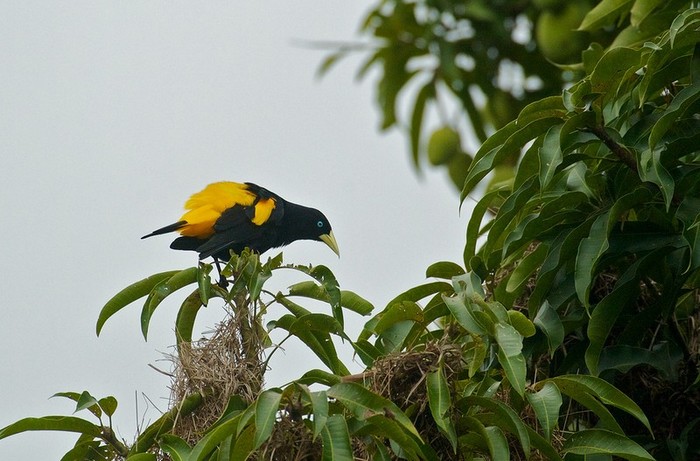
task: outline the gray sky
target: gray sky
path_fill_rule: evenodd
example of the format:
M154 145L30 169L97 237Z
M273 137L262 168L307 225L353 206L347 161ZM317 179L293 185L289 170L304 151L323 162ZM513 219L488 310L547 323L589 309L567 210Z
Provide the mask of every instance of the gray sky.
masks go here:
M147 407L143 393L162 410L167 408L168 379L147 366L169 367L161 358L174 342L173 324L180 295L163 304L153 319L148 343L143 341L139 329L140 303L113 316L98 339L93 331L100 307L119 289L152 273L191 266L197 261L195 253L169 251L170 236L141 241L139 236L179 218L185 199L208 183L220 180L255 181L290 200L322 209L331 222L343 256L339 260L323 243L297 242L285 250L285 262L326 264L335 272L343 288L355 291L380 307L400 292L423 281L426 266L438 260L460 261L469 206L458 216L458 199L442 172L431 172L419 180L409 165L405 139L398 133L380 134L371 81L355 81L359 58L347 59L320 81L314 75L325 53L296 46L296 40L356 40L359 25L372 1L285 1L245 2L0 0L0 241L4 242L0 258L0 313L0 428L23 417L71 413L74 404L64 399L47 399L56 392L89 390L94 396L114 395L120 403L114 425L124 439L133 440L137 421L156 419L158 411ZM73 434L29 433L0 441L0 460L59 459L78 437ZM322 363L313 362L300 343L289 342L273 362L269 383L277 386ZM200 331L220 318L221 310L207 309L198 323ZM281 288L302 278L274 279L269 287ZM366 318L348 318L353 338Z

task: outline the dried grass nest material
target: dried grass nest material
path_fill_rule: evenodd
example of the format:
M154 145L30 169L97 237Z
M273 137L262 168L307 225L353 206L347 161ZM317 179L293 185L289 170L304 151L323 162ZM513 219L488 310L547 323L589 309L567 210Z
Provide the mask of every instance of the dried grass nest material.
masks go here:
M453 376L463 369L461 346L455 344L438 342L426 343L423 349L410 351L389 355L375 361L371 370L365 373L365 381L368 382L371 390L391 400L400 407L406 408L413 403L419 403L419 413L427 407L427 392L425 384L427 373L435 371L440 363L448 383L453 382Z
M260 338L251 333L256 330L250 327L248 316L229 314L226 319L219 323L209 337L189 343L181 343L177 355L171 356L173 367L170 402L171 407L177 405L188 395L198 391L207 396L202 405L190 415L181 418L177 421L173 430L174 434L191 443L196 443L207 428L220 417L227 405L231 396L237 395L247 402L253 402L263 388L264 374L262 356L264 338Z

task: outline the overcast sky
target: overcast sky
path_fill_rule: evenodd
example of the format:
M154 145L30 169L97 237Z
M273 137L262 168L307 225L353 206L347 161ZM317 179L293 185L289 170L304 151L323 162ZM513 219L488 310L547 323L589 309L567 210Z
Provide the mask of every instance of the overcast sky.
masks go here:
M4 245L0 255L0 428L23 417L72 413L72 402L47 398L56 392L89 390L95 396L115 395L120 404L114 422L120 436L132 442L138 421L155 419L160 413L147 405L144 394L162 410L167 409L168 379L147 365L170 369L162 359L174 342L173 324L180 295L161 306L153 319L148 343L141 338L139 326L140 303L113 316L98 339L93 331L100 307L118 290L152 273L195 265L196 254L169 250L170 236L140 240L141 235L179 219L185 199L211 182L225 180L256 182L292 201L320 208L332 223L342 256L339 260L323 243L297 242L284 250L285 262L328 265L346 288L357 292L380 308L398 293L424 281L425 267L438 260L461 261L468 207L458 214L458 197L441 171L417 177L410 167L405 139L400 133L380 134L371 80L358 83L355 78L360 56L342 62L321 80L315 76L325 52L298 46L299 41L359 41L358 26L372 3L367 1L283 1L245 2L0 0L0 240ZM77 440L74 434L28 433L0 441L0 460L57 460ZM322 363L313 362L300 344L289 341L272 365L268 381L277 386ZM198 324L201 331L221 317L221 310L208 309ZM349 318L351 336L355 336L366 318ZM302 279L276 281L281 286Z

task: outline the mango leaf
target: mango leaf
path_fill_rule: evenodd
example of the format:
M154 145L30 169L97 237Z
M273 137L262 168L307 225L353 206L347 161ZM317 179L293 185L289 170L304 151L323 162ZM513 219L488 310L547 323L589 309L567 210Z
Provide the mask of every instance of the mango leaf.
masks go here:
M560 95L555 96L549 96L535 101L529 104L522 109L516 120L516 125L520 127L526 126L532 122L537 120L551 118L563 118L567 113Z
M514 310L508 310L508 320L511 325L524 337L529 337L533 336L536 332L535 326L522 312Z
M403 412L398 406L389 400L370 391L361 385L354 383L345 383L341 382L333 386L327 391L328 397L336 399L341 403L359 419L364 420L377 414L381 414L390 413L395 420L407 431L420 439L420 435L409 418Z
M374 306L370 302L353 292L348 290L341 290L341 305L345 308L362 315L368 315L374 310Z
M190 446L181 438L171 434L163 434L158 443L163 452L167 453L172 461L187 461L192 450Z
M411 321L419 323L423 323L423 312L421 308L417 303L410 301L403 301L389 305L382 313L378 314L379 320L374 327L374 330L377 335L381 335L385 331L399 322L407 321Z
M165 298L174 292L186 286L197 282L198 273L199 271L198 267L193 267L178 272L167 279L160 282L153 288L145 302L141 315L141 328L145 340L147 336L150 320L155 310Z
M141 431L136 440L131 446L129 456L147 451L153 447L156 441L159 436L170 431L174 425L176 419L187 416L200 407L203 401L202 393L196 392L189 395L176 406L167 411L154 422Z
M622 392L604 380L595 376L585 375L562 375L539 382L542 386L547 382L553 382L564 394L571 395L571 391L583 391L595 397L605 404L613 406L626 412L637 419L652 433L650 424L647 418L637 404Z
M649 149L653 151L656 145L669 130L677 120L685 115L686 111L700 99L700 82L694 81L693 84L682 89L675 97L654 125L649 136Z
M426 278L432 277L446 279L452 279L452 277L465 274L465 272L463 268L457 264L452 262L446 261L442 261L431 264L426 270Z
M586 364L593 375L598 375L598 363L601 352L620 314L625 306L635 299L639 289L639 281L645 272L644 268L661 260L665 254L674 249L672 246L666 246L642 256L629 266L617 281L612 291L601 300L593 311L587 328L587 332L590 342L585 354Z
M181 270L174 270L155 274L140 281L132 284L125 288L115 295L104 305L99 314L96 329L96 334L99 335L105 323L110 317L123 308L135 301L147 295L153 290L155 286L177 274Z
M510 293L519 293L524 287L534 272L538 269L548 253L548 245L539 244L536 249L520 260L508 279L506 286L506 291Z
M570 453L584 456L597 455L599 454L617 457L632 461L654 461L655 459L646 450L636 443L623 435L613 432L600 429L589 429L572 434L565 442L562 448L563 453Z
M403 301L411 301L416 302L422 300L422 299L434 294L444 292L452 292L452 286L448 283L441 281L437 281L435 282L431 282L414 287L402 293L387 303L387 307Z
M639 160L639 174L641 179L652 183L658 186L663 196L667 212L670 208L675 190L675 183L673 177L663 165L661 161L661 149L656 149L652 150L646 149L641 152Z
M486 444L491 460L510 461L510 453L507 440L501 429L496 426L491 426L487 427L476 418L469 416L463 419L466 425L476 432Z
M157 461L157 456L153 453L135 453L137 454L130 455L127 457L125 461Z
M589 235L581 241L576 259L575 282L576 292L579 299L586 307L590 306L589 293L597 263L609 247L608 237L614 225L623 214L639 204L648 203L651 199L651 193L647 187L640 187L619 198L610 209L598 216L592 225Z
M353 461L354 459L349 433L348 427L344 418L340 415L332 415L328 420L321 433L323 444L322 461Z
M499 348L498 355L497 353L498 359L511 386L521 397L524 396L526 381L526 364L523 355L519 354L511 356L507 356L502 349Z
M276 320L270 321L267 326L268 330L279 328L283 329L299 339L311 349L319 359L335 373L341 375L346 375L350 373L345 366L338 358L335 347L328 331L304 328L304 322L299 323L297 317L287 314ZM319 321L318 315L324 315L307 313L299 318L309 318L306 316L311 316L316 319L310 324L318 326ZM292 302L283 297L277 297L281 304L287 304ZM337 323L336 326L331 325L331 328L337 328Z
M179 349L181 342L188 343L192 342L192 334L196 317L200 309L203 305L201 296L201 292L199 289L192 292L182 303L177 315L175 325L176 341Z
M427 102L435 97L435 85L433 81L430 81L423 86L417 93L412 114L410 128L410 143L411 151L414 167L418 170L420 167L420 159L419 155L420 149L420 143L421 131L423 124L423 119Z
M563 342L565 331L561 320L555 310L551 308L549 302L545 300L538 310L533 323L543 331L547 339L550 356L554 354L554 353Z
M103 398L99 399L98 404L104 413L111 417L117 409L118 403L115 397L111 396L108 396Z
M327 392L323 390L316 392L310 392L310 399L312 404L312 408L314 432L314 439L321 433L327 422L329 409Z
M676 368L683 359L682 353L678 350L673 350L669 347L669 343L662 343L651 349L626 345L618 345L607 347L601 353L598 369L600 372L610 369L614 369L626 373L632 368L641 364L646 364L652 366L661 372L670 381L677 379L677 373Z
M560 143L560 140L563 124L558 124L549 128L543 139L543 143L539 151L538 160L539 158L539 178L540 186L544 191L549 185L563 159L563 155Z
M313 369L308 371L300 378L295 381L306 385L317 384L321 384L325 386L332 386L341 382L342 379L341 376L321 370L317 369Z
M475 318L471 310L467 306L466 299L464 294L450 297L443 295L443 300L455 320L467 331L473 334L480 335L486 335L488 331L488 326L483 324L479 319Z
M630 10L635 2L635 0L603 0L587 13L579 27L579 30L585 30L594 32L601 27L615 23L619 17L627 14Z
M477 152L470 166L469 170L461 196L462 201L482 179L508 156L518 152L530 141L545 132L552 126L561 122L560 118L553 117L551 118L537 119L524 126L517 125L517 121L511 122L498 131L485 142Z
M0 439L2 439L16 434L28 431L59 431L74 432L84 434L88 436L97 437L101 435L101 427L81 418L69 416L45 416L34 418L25 418L0 429Z
M404 459L417 460L424 459L430 461L438 461L436 455L429 445L423 443L393 419L391 414L387 413L387 415L379 414L369 417L366 421L368 424L361 430L356 432L355 435L360 436L371 436L378 439L385 438L389 439L391 445L394 449L394 453L400 453Z
M516 356L522 352L522 347L523 337L512 325L508 324L496 323L495 328L494 335L501 351L508 357Z
M218 445L226 439L237 433L242 417L242 413L239 414L206 433L193 448L189 456L188 461L203 461L209 458L210 454L215 450ZM247 440L253 441L255 439L251 433Z
M437 370L428 372L426 376L426 383L429 407L433 418L439 429L447 438L450 442L455 453L457 449L457 437L454 425L451 418L451 399L449 387L445 378L442 365L440 364Z
M479 406L492 413L493 413L496 425L502 429L516 436L524 453L528 456L530 452L530 436L525 425L519 415L509 406L497 399L474 395L470 395L458 401L456 407L465 412L472 406ZM481 413L477 413L474 417L481 420Z
M255 403L255 439L254 448L260 447L270 436L273 430L282 395L281 389L274 388L266 390L260 394Z
M537 419L541 425L547 440L551 441L552 432L557 426L560 409L562 405L562 396L557 386L552 383L545 383L538 392L529 392L525 394L527 399L536 415Z

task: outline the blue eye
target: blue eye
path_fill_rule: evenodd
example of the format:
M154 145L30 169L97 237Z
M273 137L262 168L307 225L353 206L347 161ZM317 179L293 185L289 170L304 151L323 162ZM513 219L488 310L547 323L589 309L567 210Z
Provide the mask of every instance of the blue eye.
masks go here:
M324 226L324 225L323 221L318 221L317 224L318 227L321 228Z

